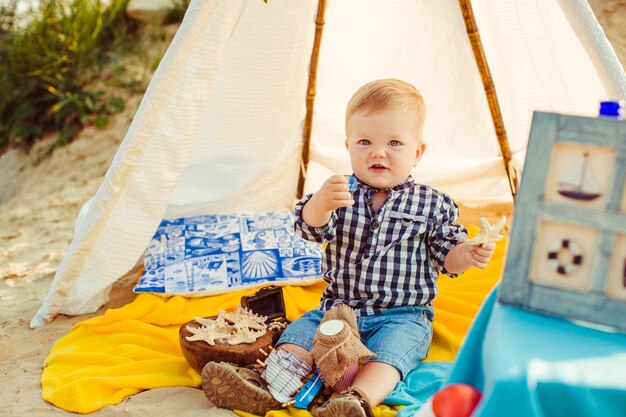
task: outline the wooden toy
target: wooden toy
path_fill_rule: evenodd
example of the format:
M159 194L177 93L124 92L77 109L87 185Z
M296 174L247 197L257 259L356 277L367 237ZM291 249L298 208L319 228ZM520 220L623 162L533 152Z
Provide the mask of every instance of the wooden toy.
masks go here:
M594 118L541 112L534 113L522 179L517 197L505 269L499 292L499 301L532 311L607 326L613 330L626 331L626 175L626 121L607 117Z

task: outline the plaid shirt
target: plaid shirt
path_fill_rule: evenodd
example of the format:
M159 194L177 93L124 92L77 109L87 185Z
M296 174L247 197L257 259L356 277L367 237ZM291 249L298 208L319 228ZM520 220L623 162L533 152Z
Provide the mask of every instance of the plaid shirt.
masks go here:
M436 282L439 270L452 277L458 276L446 272L443 266L447 254L452 248L466 239L467 231L455 221L459 214L458 207L449 196L425 185L416 184L411 176L406 181L388 190L387 199L376 213L373 208L373 196L377 189L359 181L357 189L352 192L355 205L337 209L332 215L327 225L319 228L310 227L302 220L301 213L303 207L313 194L308 195L296 205L295 231L305 239L321 243L327 242L324 255L325 267L324 278L329 284L322 297L320 308L327 311L336 300L348 304L360 315L372 315L388 308L403 306L430 305L437 294Z

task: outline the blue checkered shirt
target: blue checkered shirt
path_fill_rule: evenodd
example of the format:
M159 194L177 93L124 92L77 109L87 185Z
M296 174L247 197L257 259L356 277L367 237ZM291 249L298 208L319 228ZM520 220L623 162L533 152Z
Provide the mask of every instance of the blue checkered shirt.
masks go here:
M310 227L302 220L301 213L311 194L297 203L295 229L303 238L321 243L327 242L324 254L325 271L324 278L329 284L323 294L320 308L327 311L334 302L342 302L351 306L360 315L373 315L391 307L430 305L437 294L436 282L439 270L452 277L443 267L446 256L452 248L466 239L467 229L455 222L459 214L458 207L449 196L425 185L416 184L410 176L406 181L388 190L387 199L376 213L373 209L373 195L377 190L360 181L353 192L354 206L336 209L326 225L318 228Z

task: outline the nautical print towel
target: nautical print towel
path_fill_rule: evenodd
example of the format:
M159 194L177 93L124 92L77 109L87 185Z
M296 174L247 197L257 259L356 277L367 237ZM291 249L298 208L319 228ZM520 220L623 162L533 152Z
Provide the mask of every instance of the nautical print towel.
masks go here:
M150 292L171 295L197 296L229 292L266 283L279 284L305 284L317 281L321 276L321 249L319 244L306 241L295 234L293 230L294 215L287 211L266 213L207 215L162 221L144 255L144 271L134 289L135 293Z

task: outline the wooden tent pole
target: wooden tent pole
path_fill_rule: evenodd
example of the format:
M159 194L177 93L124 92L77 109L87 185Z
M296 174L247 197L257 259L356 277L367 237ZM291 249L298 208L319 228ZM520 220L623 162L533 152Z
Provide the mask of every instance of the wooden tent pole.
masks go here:
M492 119L499 144L510 186L513 198L514 200L516 194L518 182L518 172L513 160L495 87L484 51L470 0L459 0L459 4L461 8L467 32L473 51L474 56L480 73L484 88L485 93L488 101Z
M304 187L308 166L310 159L310 149L312 126L314 103L316 92L316 80L319 55L324 24L324 17L326 6L326 0L319 0L316 21L316 25L314 41L310 64L310 68L306 101L306 114L303 133L301 160L301 167L296 195L298 199L302 198L304 193Z

